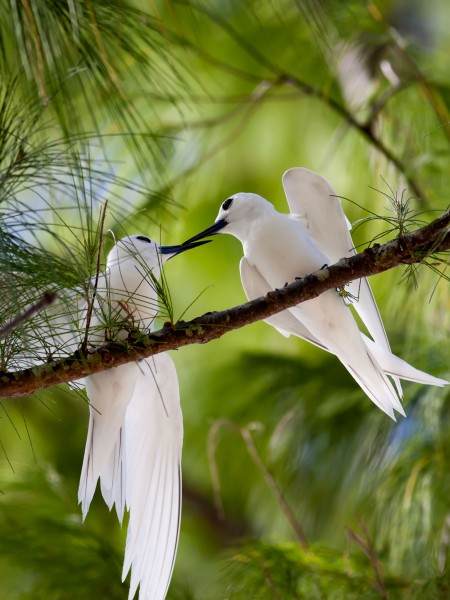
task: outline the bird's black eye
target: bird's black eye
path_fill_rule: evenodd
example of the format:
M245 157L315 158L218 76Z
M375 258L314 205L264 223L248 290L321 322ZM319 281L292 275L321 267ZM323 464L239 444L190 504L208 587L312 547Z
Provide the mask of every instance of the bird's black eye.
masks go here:
M223 210L228 210L231 205L233 201L233 198L229 198L223 202L222 207Z
M136 239L149 243L151 243L151 241L148 237L142 236L137 236Z

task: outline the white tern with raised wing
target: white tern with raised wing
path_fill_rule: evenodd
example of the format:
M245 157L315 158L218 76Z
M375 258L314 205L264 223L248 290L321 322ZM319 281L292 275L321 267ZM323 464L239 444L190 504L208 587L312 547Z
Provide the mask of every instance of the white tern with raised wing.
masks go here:
M110 510L114 505L121 523L126 507L130 513L123 570L124 579L131 566L130 600L139 586L139 600L164 600L168 589L174 564L178 540L181 509L181 460L183 429L177 375L172 359L166 354L161 353L152 357L120 366L86 377L85 383L90 405L90 419L78 495L85 519L99 479L102 494ZM168 259L203 242L177 246L161 246L144 236L134 235L119 240L108 254L106 272L98 280L90 325L89 345L94 347L112 338L125 340L131 328L149 332L158 311L158 282L162 265Z
M273 205L261 196L251 193L238 193L223 201L215 224L183 243L188 244L217 233L229 233L241 241L244 253L240 263L241 281L248 300L254 299L323 267L356 253L349 231L351 226L343 211L340 200L325 178L305 168L292 168L283 175L283 184L291 214L282 214L276 211ZM394 410L405 415L401 404L402 392L399 378L431 385L443 386L449 382L418 370L392 353L379 312L367 279L363 278L346 285L348 296L354 298L353 304L373 339L360 332L352 313L338 290L329 290L314 299L298 304L264 320L286 337L293 335L304 339L336 355L371 400L395 421ZM392 376L395 386L391 382L388 375Z

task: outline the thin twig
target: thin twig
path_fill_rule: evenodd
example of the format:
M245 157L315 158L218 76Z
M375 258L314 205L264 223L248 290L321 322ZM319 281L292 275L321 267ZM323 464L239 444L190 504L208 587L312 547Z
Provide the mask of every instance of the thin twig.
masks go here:
M269 569L263 560L261 560L260 563L261 568L263 572L264 577L269 587L273 593L273 596L275 600L282 600L277 591Z
M92 298L87 297L87 303L88 303L86 320L85 333L81 347L84 353L87 349L89 331L96 295L100 273L101 258L101 254L103 242L103 231L108 201L106 200L102 210L99 226L99 245L97 255L96 271L94 283L94 289Z
M207 527L215 533L221 544L235 545L237 540L243 537L246 538L254 536L254 531L250 522L242 515L231 518L222 519L218 516L214 504L209 497L204 491L197 488L188 477L183 477L183 505L189 504L193 512L202 519Z
M381 572L380 564L367 529L360 516L356 517L364 535L364 539L347 527L346 532L348 537L357 544L369 559L373 569L375 577L375 587L381 598L385 599L389 598L385 587Z
M215 459L217 444L218 433L224 426L232 431L239 434L242 438L249 454L255 464L262 473L269 487L292 528L303 550L308 550L309 546L306 537L300 524L291 507L287 501L274 474L265 464L255 445L251 432L252 424L242 428L239 427L229 419L220 419L215 421L208 435L208 455L211 475L213 480L213 487L216 509L218 508L219 518L224 518L224 509L220 494L220 480Z
M244 105L240 104L227 113L218 118L206 120L199 124L203 128L207 128L209 121L210 127L216 126L235 117L239 117L236 124L226 136L216 143L210 146L207 154L203 155L198 161L175 176L165 186L161 193L165 193L171 189L179 182L210 160L226 147L235 141L244 130L244 127L250 119L251 114L264 100L271 88L272 84L267 81L261 81L255 88L252 93L248 96L249 102ZM194 123L197 128L199 123Z
M275 476L269 468L265 464L255 445L249 426L240 430L241 435L247 447L249 453L256 465L261 471L269 487L290 524L297 538L302 549L306 551L310 548L305 534L293 510L285 497Z
M381 139L376 136L371 123L361 123L355 118L353 114L342 105L331 97L327 97L326 104L335 112L344 119L347 124L357 131L394 166L404 177L414 195L424 201L427 200L426 194L412 175L407 170L400 158L391 151ZM317 98L323 101L323 92L306 83L294 76L286 74L280 81L288 85L298 88L306 95Z
M375 21L382 24L390 38L391 43L400 60L404 64L409 65L415 79L435 113L438 120L448 141L450 141L450 117L445 103L437 93L433 84L429 83L426 77L410 53L405 50L406 43L398 30L388 23L384 15L379 10L369 10L369 13Z
M405 178L414 195L425 201L426 195L413 175L408 172L406 166L396 154L389 149L381 139L376 136L373 130L372 123L360 123L345 106L330 96L324 94L323 90L315 87L293 74L283 70L280 66L269 58L250 42L248 38L240 34L229 21L224 19L205 6L188 4L195 10L205 15L220 27L250 56L273 76L273 81L268 83L273 87L285 84L290 85L298 89L305 95L316 98L327 105L357 131L389 161L393 164L396 168ZM177 4L186 5L186 0L177 0ZM434 100L433 96L429 93L428 97ZM429 91L429 86L425 85L426 89ZM392 31L386 24L388 31ZM408 60L412 61L408 54ZM423 88L425 83L421 82ZM435 108L435 102L432 107Z
M279 290L271 291L265 296L227 310L207 313L188 322L178 322L175 326L169 325L158 331L145 335L140 332L130 334L126 343L111 342L89 354L79 352L67 358L20 371L0 373L0 397L20 396L49 386L82 378L98 372L162 352L179 348L195 343L206 343L233 330L263 319L304 301L314 299L327 290L341 288L351 281L386 271L398 265L420 263L427 259L433 253L450 250L450 210L431 223L413 232L398 237L383 245L376 244L360 253L340 260L329 267L325 267Z
M213 423L209 430L207 440L207 455L213 491L214 503L218 516L221 520L225 520L225 513L221 495L221 489L220 478L216 458L218 439L218 435L223 426L229 426L230 422L220 418Z
M126 102L127 100L127 96L110 61L104 45L102 34L99 29L94 10L91 0L86 0L86 5L94 35L95 40L97 44L100 56L111 82L120 95L122 100Z
M53 303L57 297L57 292L45 292L38 301L31 306L0 329L0 339L8 335L24 322L30 319L34 315Z
M48 98L46 91L45 80L45 64L41 40L32 7L29 0L22 0L22 4L25 14L25 21L28 25L31 31L31 36L34 43L36 54L36 61L35 63L32 56L30 56L31 50L30 46L27 47L27 51L29 63L32 70L35 71L35 77L39 95L42 101L46 101Z

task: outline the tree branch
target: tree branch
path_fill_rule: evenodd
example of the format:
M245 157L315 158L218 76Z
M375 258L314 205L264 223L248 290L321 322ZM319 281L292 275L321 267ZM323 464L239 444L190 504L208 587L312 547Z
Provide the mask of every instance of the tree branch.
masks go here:
M18 327L37 313L53 303L57 297L56 292L45 292L40 299L28 308L22 313L17 316L8 323L0 328L0 338L6 337Z
M351 112L344 106L330 96L326 96L326 104L337 114L351 127L357 131L361 136L379 152L403 175L408 186L416 197L424 201L427 199L424 191L420 186L413 174L408 171L405 165L399 157L374 133L373 122L360 123ZM323 102L324 96L323 91L310 85L291 75L284 74L279 78L279 82L296 88L302 91L305 95L317 98Z
M265 318L299 303L315 298L327 290L339 288L353 280L380 273L402 264L420 263L433 254L450 250L450 209L433 222L413 232L401 236L383 245L376 244L360 253L348 258L343 258L333 265L325 267L279 290L271 291L265 296L224 311L207 313L188 322L181 321L174 325L168 324L158 331L145 336L142 332L131 332L126 343L110 343L89 354L79 351L67 358L20 371L0 373L0 397L12 397L24 395L46 387L78 379L98 372L159 353L196 343L205 343L218 338L228 332Z

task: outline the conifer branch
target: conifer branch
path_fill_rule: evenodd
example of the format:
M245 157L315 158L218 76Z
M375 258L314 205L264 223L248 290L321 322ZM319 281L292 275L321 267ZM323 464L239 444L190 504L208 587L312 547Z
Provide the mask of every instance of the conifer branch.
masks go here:
M18 327L32 317L37 313L53 303L57 297L56 292L45 292L40 299L22 313L0 328L0 338L6 337Z
M141 332L131 332L126 343L113 342L86 354L80 351L69 357L35 367L13 372L0 372L0 397L11 397L29 394L39 389L85 377L92 374L133 361L142 359L164 351L173 350L195 343L203 344L218 338L228 332L266 318L299 303L315 298L327 290L339 288L353 280L381 273L399 265L421 263L431 256L450 250L450 209L429 224L411 233L404 234L382 245L376 244L349 258L343 258L333 265L327 266L278 290L271 291L265 296L227 310L207 313L188 322L181 321L175 324L167 324L159 331L146 335Z

